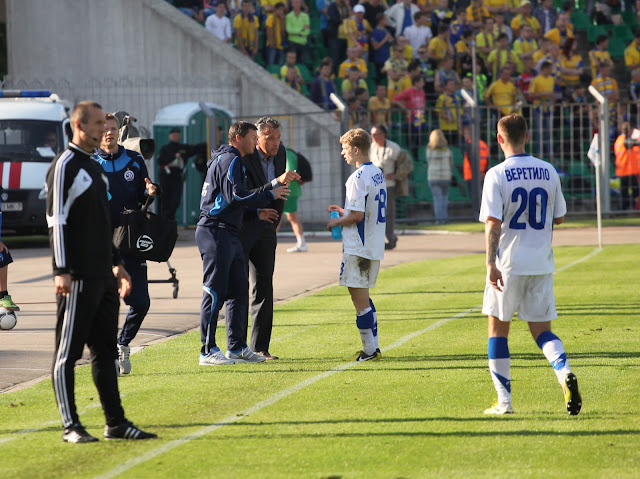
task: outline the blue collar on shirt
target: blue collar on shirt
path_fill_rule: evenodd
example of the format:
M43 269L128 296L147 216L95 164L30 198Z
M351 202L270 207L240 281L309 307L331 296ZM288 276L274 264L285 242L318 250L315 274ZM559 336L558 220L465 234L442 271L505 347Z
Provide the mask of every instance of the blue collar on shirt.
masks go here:
M505 161L512 158L521 157L526 157L531 156L527 153L520 153L522 154L518 154L512 155L506 158Z

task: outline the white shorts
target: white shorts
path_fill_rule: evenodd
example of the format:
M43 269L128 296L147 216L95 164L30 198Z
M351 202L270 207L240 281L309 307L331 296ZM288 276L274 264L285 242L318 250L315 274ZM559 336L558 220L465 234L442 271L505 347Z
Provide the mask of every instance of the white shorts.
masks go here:
M529 322L540 322L549 321L557 318L553 288L553 274L539 275L510 275L503 273L504 286L502 292L496 291L488 282L485 287L482 313L499 318L502 321L509 322L517 310L520 319Z
M343 252L343 257L340 272L340 278L339 285L356 288L371 288L375 287L380 265L380 260L372 260L349 254Z

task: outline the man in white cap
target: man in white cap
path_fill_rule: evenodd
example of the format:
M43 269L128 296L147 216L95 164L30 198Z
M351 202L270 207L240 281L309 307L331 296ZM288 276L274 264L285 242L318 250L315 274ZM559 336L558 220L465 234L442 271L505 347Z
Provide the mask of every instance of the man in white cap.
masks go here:
M362 4L357 4L352 8L353 15L345 21L345 33L347 37L347 46L350 47L356 45L360 46L364 50L362 57L365 61L368 61L369 39L372 28L368 21L364 18L365 12L365 8Z

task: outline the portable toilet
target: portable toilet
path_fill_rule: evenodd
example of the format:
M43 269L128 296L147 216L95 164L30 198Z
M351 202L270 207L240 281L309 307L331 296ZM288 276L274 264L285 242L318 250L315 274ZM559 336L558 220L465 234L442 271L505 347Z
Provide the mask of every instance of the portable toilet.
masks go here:
M207 142L207 161L212 148L216 148L221 142L226 144L226 133L231 123L232 115L228 110L212 103L198 102L187 102L166 106L157 112L153 125L153 135L156 146L156 153L169 142L169 132L174 128L179 128L181 132L181 143L190 145ZM193 225L197 223L200 211L200 200L204 174L195 162L196 157L191 157L185 162L184 175L184 184L181 203L176 215L176 219L179 225ZM159 179L159 167L154 160L154 179Z

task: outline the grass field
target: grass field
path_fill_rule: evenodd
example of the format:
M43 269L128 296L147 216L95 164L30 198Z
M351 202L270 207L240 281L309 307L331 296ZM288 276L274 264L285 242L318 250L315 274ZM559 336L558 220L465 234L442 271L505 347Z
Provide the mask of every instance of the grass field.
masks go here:
M640 477L640 351L640 301L638 297L640 245L609 247L579 263L594 249L577 247L556 248L556 294L560 318L554 322L554 330L564 341L570 362L580 382L584 410L576 417L567 415L554 373L520 321L514 323L510 339L514 416L488 418L481 413L495 398L486 360L486 319L479 313L484 280L484 257L477 255L403 265L383 272L372 295L378 310L383 361L356 364L344 359L357 350L360 342L347 290L336 286L277 307L272 349L285 359L260 364L217 367L198 367L199 332L193 332L153 346L133 356L134 374L119 381L127 414L136 424L160 434L159 440L135 442L117 441L80 445L62 444L59 419L49 380L25 390L0 395L0 478L118 477L139 478L223 477L308 478L541 477ZM104 421L88 367L77 369L77 402L86 428L100 438Z

